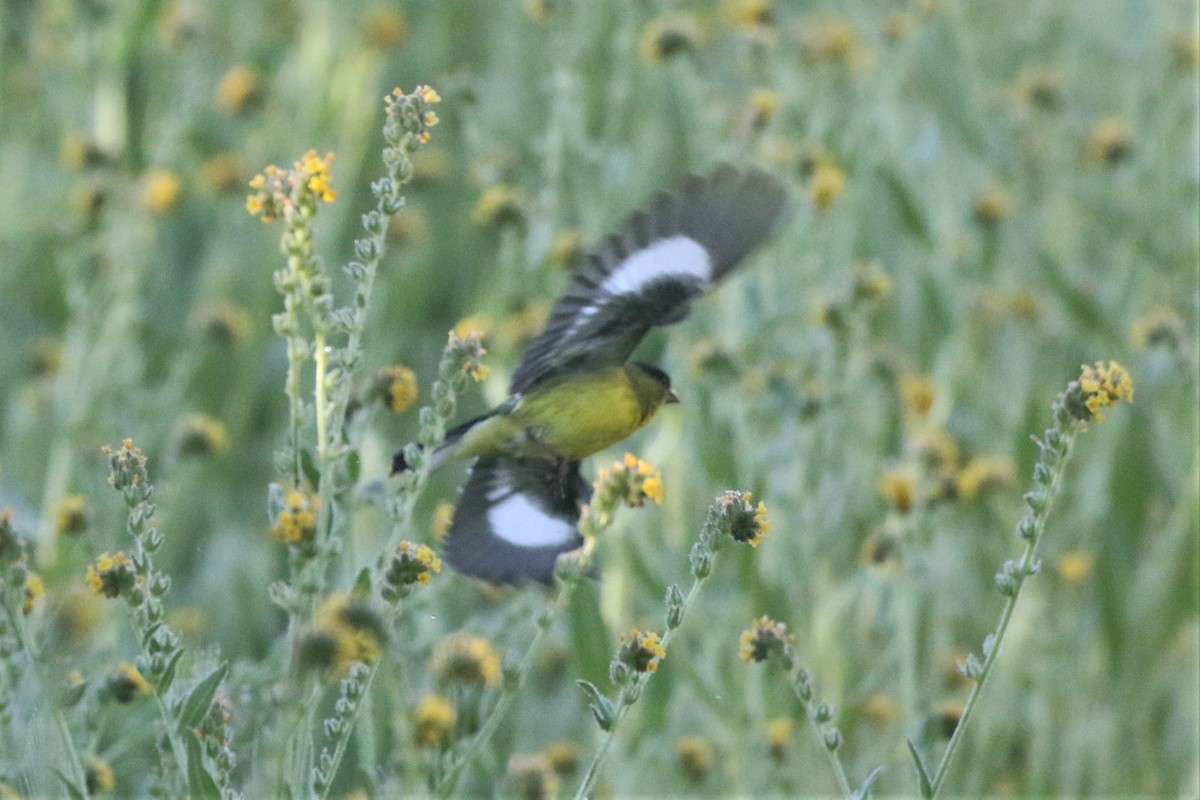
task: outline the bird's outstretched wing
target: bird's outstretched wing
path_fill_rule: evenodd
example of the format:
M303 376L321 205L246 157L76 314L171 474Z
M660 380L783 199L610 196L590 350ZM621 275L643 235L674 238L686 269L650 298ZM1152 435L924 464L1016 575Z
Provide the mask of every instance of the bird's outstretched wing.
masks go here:
M476 462L464 487L443 547L443 558L458 571L493 583L519 583L530 579L551 585L558 555L581 547L583 540L577 528L581 505L590 499L591 487L581 477L578 463L535 458L483 457Z
M522 394L549 375L565 369L586 368L624 362L652 327L679 322L689 313L691 300L709 289L772 233L783 217L788 197L779 180L757 168L741 170L726 164L707 177L689 177L673 191L657 193L643 209L633 214L620 231L607 237L585 259L555 307L543 332L531 343L513 377L510 391Z

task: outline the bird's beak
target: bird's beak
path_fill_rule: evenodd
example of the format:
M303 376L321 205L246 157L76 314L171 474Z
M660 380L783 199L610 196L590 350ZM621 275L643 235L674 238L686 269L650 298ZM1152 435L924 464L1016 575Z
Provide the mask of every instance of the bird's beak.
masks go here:
M679 403L680 399L674 390L669 389L667 393L666 400L665 402L668 404Z

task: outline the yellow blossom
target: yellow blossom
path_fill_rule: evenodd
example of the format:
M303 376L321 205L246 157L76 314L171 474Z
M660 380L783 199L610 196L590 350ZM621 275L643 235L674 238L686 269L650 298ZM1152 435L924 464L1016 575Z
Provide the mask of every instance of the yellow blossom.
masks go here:
M155 168L147 172L143 179L141 199L142 205L154 213L159 214L165 214L173 210L181 191L181 183L178 177L171 171L159 168Z
M990 184L976 195L973 206L973 210L976 221L985 226L993 226L1003 221L1009 217L1012 211L1012 201L1011 196L1005 188L997 184Z
M751 92L749 104L752 125L761 128L773 117L779 104L779 93L775 90L758 87Z
M916 477L906 470L893 470L884 473L879 483L879 490L884 499L898 511L902 514L908 513L914 505L916 494Z
M617 659L628 666L635 672L641 673L656 672L661 659L665 658L666 653L658 633L652 632L644 632L634 627L628 636L622 633L619 637L620 644L618 648Z
M197 413L188 416L181 422L179 438L179 452L183 455L205 456L227 452L230 448L230 442L224 424L207 414Z
M316 633L330 638L335 645L331 665L338 674L345 675L355 662L371 663L377 661L381 654L386 632L382 620L376 612L363 601L343 593L330 595L314 615L313 628Z
M809 193L815 208L820 212L827 211L845 188L845 175L839 168L832 164L822 162L815 165L809 184Z
M455 682L473 684L494 688L500 686L501 674L501 658L488 640L479 636L457 633L440 640L435 646L429 664L429 669L437 678L440 683Z
M1134 397L1134 386L1131 378L1121 365L1114 361L1102 362L1097 361L1094 365L1083 365L1077 383L1083 394L1083 401L1091 415L1098 421L1103 421L1103 416L1098 412L1103 408L1113 405L1119 401L1132 402Z
M697 19L690 14L680 13L655 17L646 24L639 37L638 50L642 59L651 63L657 63L677 56L690 54L696 51L704 39L704 33Z
M88 508L86 500L82 495L70 495L62 500L56 512L55 532L60 535L80 535L88 528Z
M561 776L569 777L577 771L579 764L579 748L575 743L567 741L560 741L547 745L543 754L555 772Z
M419 392L416 376L411 369L403 365L391 365L380 370L377 375L377 383L382 387L382 391L386 404L391 411L398 413L405 411L416 402Z
M408 27L404 16L400 9L392 6L377 6L368 12L364 26L364 38L372 45L379 48L388 48L395 47L403 43L408 35Z
M727 22L736 30L758 32L765 28L771 28L775 22L774 0L721 0L721 10Z
M991 487L1010 485L1016 482L1016 468L1008 459L997 457L978 457L970 460L955 477L956 496L964 500L972 500Z
M899 381L899 392L906 411L914 417L925 417L932 407L935 397L935 392L931 378L926 375L903 375Z
M1078 585L1084 583L1090 576L1093 564L1093 557L1090 553L1082 551L1070 551L1059 557L1058 564L1058 573L1063 582L1072 585Z
M133 562L121 551L114 555L102 554L93 564L88 566L85 577L89 587L94 593L111 599L132 588L136 580L136 574Z
M1092 130L1085 148L1085 156L1090 161L1112 166L1127 158L1132 151L1132 133L1127 121L1118 117L1111 117L1099 121Z
M700 735L689 735L678 738L674 745L675 754L678 766L685 776L693 780L699 780L706 776L712 767L715 757L715 751L708 738Z
M548 249L546 259L552 265L562 268L573 267L583 256L582 241L582 234L576 229L567 229L555 232Z
M1131 326L1130 342L1133 347L1138 349L1158 346L1162 346L1179 353L1187 346L1189 339L1186 323L1174 309L1168 306L1159 306L1151 309L1137 318Z
M739 656L743 662L764 662L774 654L785 654L794 642L794 636L788 634L785 623L775 621L764 615L753 621L751 627L742 632L739 643Z
M899 721L901 714L898 704L892 697L878 692L868 697L863 705L863 715L877 725L884 727L893 725Z
M434 694L425 696L414 712L415 736L418 746L433 747L443 742L453 728L457 718L456 710L452 703L439 695Z
M790 739L793 725L791 720L785 717L778 717L766 721L764 725L769 751L773 759L777 761L782 761L785 755L787 745Z
M117 702L125 704L132 702L139 694L149 694L153 689L137 668L131 663L125 662L119 664L115 672L110 675L107 681L107 689L110 694Z
M440 501L437 505L434 511L431 532L434 539L440 541L446 537L453 519L455 508L454 504L444 501Z
M472 212L472 221L481 226L496 227L509 224L522 224L526 218L527 195L519 187L509 184L496 184L485 189Z
M241 113L257 103L261 98L261 90L257 76L252 69L244 65L234 65L222 76L216 88L216 104L224 110L233 113Z
M296 488L291 488L284 493L283 503L284 507L278 514L270 532L272 537L290 544L299 544L311 542L315 536L317 514L320 508L321 499L319 494L308 495Z
M89 796L112 790L115 786L115 777L110 765L105 760L95 757L90 757L84 761L85 779L85 787Z

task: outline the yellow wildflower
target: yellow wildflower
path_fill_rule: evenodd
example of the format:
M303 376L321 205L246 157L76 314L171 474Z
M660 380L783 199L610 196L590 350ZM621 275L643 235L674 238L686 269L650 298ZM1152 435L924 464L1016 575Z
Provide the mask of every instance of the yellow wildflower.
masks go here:
M1123 161L1130 155L1132 148L1132 133L1127 121L1118 117L1111 117L1099 121L1092 130L1085 148L1085 156L1090 161L1111 166Z
M474 684L491 688L499 687L501 678L501 658L488 640L479 636L457 633L440 640L435 646L429 664L429 669L437 678L440 683L456 682Z
M121 551L114 555L102 554L93 564L88 566L85 577L89 588L96 594L111 599L132 588L136 581L136 574L133 562Z
M1098 412L1103 408L1113 405L1119 401L1132 402L1134 397L1134 386L1132 380L1123 367L1115 361L1103 362L1096 361L1094 365L1083 365L1077 384L1083 395L1082 400L1088 411L1098 421L1103 421L1103 416Z
M82 495L70 495L62 500L56 512L55 533L62 535L80 535L88 528L88 508L86 500Z
M764 727L770 754L775 761L782 761L786 754L786 748L790 738L793 726L791 720L785 717L778 717L766 721Z
M408 35L408 27L404 16L400 9L392 6L378 6L368 11L364 27L364 38L372 45L381 49L395 47L403 43Z
M26 616L32 613L38 600L44 596L45 592L44 582L39 575L33 572L28 572L23 585L23 592L24 598L22 606L22 611Z
M443 742L452 730L457 718L456 710L452 703L439 695L434 694L425 696L414 712L415 736L418 746L427 747L436 746Z
M634 627L628 636L622 633L619 637L619 645L617 655L617 660L625 664L635 672L641 673L656 672L661 659L665 658L666 653L658 633L652 632L643 632Z
M741 633L739 645L739 656L743 662L764 662L774 654L785 654L794 642L794 636L788 634L785 623L775 621L765 615L753 621L752 626Z
M159 168L148 170L142 181L141 204L155 214L165 214L173 210L175 206L181 191L181 183L178 177L171 171Z
M702 780L712 768L715 757L715 751L708 738L700 735L687 735L676 740L674 748L677 764L686 777L693 780Z
M258 77L252 69L244 65L235 65L225 72L218 83L216 90L216 102L219 108L231 113L240 113L246 111L260 101L262 95Z
M912 509L916 498L916 478L909 470L893 470L884 473L879 484L879 490L884 499L901 514L906 514Z
M839 168L832 164L822 162L815 165L809 184L809 194L817 211L822 212L829 210L837 198L843 191L845 187L845 175Z
M1066 584L1078 585L1084 583L1091 574L1093 563L1093 557L1090 553L1082 551L1071 551L1061 555L1058 561L1058 570L1059 576Z
M112 790L115 786L115 777L110 765L105 760L95 757L90 757L84 761L85 781L85 787L88 795L92 796L98 793Z
M661 62L682 55L687 55L695 52L704 40L704 33L697 19L690 14L680 13L659 16L652 19L645 25L639 38L638 50L642 59L650 63Z

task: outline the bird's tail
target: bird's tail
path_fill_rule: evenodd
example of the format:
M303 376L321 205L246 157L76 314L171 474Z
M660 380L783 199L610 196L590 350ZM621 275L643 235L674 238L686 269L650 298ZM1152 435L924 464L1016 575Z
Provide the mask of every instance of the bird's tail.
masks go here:
M433 451L430 457L429 471L433 471L454 457L454 448L471 428L491 416L491 414L485 414L467 421L456 426L447 431L443 440ZM412 469L405 455L405 448L394 453L391 474L398 474ZM424 451L424 447L418 444L417 449Z

